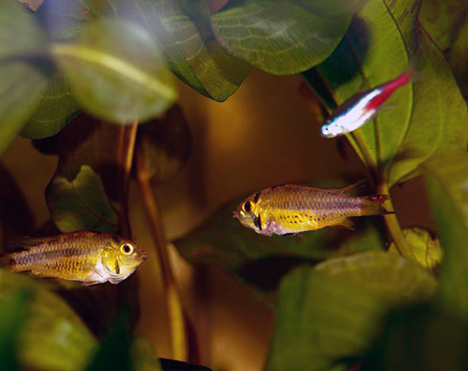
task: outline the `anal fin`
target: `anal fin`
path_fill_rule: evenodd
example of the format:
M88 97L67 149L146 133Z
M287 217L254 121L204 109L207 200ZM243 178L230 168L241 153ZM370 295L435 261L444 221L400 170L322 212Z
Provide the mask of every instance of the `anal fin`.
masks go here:
M354 224L348 217L341 222L336 225L337 226L345 228L349 230L354 230Z

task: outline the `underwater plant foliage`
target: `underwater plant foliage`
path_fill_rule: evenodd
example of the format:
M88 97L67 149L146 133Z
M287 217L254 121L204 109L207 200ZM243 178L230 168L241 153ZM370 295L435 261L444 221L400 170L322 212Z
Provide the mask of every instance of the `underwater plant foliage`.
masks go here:
M45 193L50 220L38 229L33 214L12 175L0 166L0 211L2 254L12 251L8 240L18 235L49 235L85 230L118 234L133 239L129 200L131 184L136 183L153 243L163 300L157 304L167 311L167 339L173 360L160 360L150 340L133 334L140 309L139 278L136 274L119 284L88 287L30 277L0 268L0 368L5 370L90 371L98 370L159 371L206 371L210 361L199 357L204 344L196 337L200 332L174 273L168 248L171 242L181 256L194 267L216 266L248 286L257 298L275 311L275 321L264 365L264 371L389 370L465 370L468 363L466 352L468 312L468 113L468 0L235 0L225 1L203 0L59 0L30 1L4 0L0 9L0 154L8 148L17 133L59 160ZM367 177L366 191L390 196L384 208L395 213L356 221L354 230L326 228L296 236L262 236L246 228L231 216L246 193L216 212L193 230L172 240L165 234L157 187L177 177L192 158L195 143L185 111L177 103L181 96L177 84L184 84L211 101L223 102L236 92L253 68L275 76L300 75L314 94L312 122L319 120L320 103L325 116L361 91L383 84L410 68L417 78L400 88L371 122L345 136L350 148L362 164L360 173L351 174L352 180ZM435 228L402 227L389 190L416 177L424 177ZM347 185L349 179L326 179L327 187ZM313 173L305 179L317 183ZM271 153L273 163L281 153Z

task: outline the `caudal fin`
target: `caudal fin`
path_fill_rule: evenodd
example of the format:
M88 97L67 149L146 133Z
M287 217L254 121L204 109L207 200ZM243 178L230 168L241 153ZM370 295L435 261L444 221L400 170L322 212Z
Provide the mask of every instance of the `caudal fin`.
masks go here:
M364 201L363 209L362 211L362 215L378 215L393 214L396 212L387 210L383 207L383 203L389 199L389 195L377 194L378 195L373 195L362 197Z

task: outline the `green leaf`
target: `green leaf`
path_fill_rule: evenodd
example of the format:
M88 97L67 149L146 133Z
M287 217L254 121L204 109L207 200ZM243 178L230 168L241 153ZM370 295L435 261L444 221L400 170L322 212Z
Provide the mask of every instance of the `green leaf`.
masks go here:
M19 291L12 294L11 297L4 298L0 306L0 364L5 370L14 371L19 370L19 367L16 355L20 331L27 317L28 312L29 296L27 291Z
M144 21L151 29L153 34L157 37L166 56L170 69L183 81L202 94L217 101L224 101L236 91L250 71L250 64L241 61L229 54L214 37L208 18L209 11L207 1L157 0L153 2L133 0L138 8L142 5L145 10Z
M440 267L443 256L443 252L438 239L433 237L427 229L417 227L407 229L403 230L403 234L414 255L416 262L420 264L422 268L426 269L433 272L437 272ZM398 250L394 242L392 242L389 248L389 252L392 253L399 254Z
M449 50L449 61L450 65L459 85L463 95L466 100L468 100L468 72L466 67L468 63L468 10L465 20L461 25L455 38Z
M436 159L425 165L424 170L426 178L432 213L437 224L439 237L445 255L441 270L440 279L439 302L442 306L454 314L466 319L468 315L468 277L466 273L468 268L468 251L465 247L464 241L468 241L468 154L458 156Z
M468 0L427 0L422 2L420 13L420 20L421 24L432 39L436 43L440 49L444 51L450 47L456 38L460 25L462 25L467 15L468 4Z
M41 95L46 87L51 71L50 63L46 58L47 45L42 33L30 15L23 11L23 6L16 1L6 1L0 8L0 61L1 65L0 72L0 152L1 154L35 109L40 100Z
M214 32L220 44L232 55L269 73L280 75L287 75L302 72L320 63L332 53L344 35L352 19L352 13L348 13L343 5L350 2L334 0L334 4L304 0L300 1L276 1L234 0L229 2L229 6L213 15L211 19Z
M325 17L351 16L358 12L365 4L366 0L302 0L298 0L300 1L295 1L305 8L310 10L313 12Z
M417 71L421 74L421 81L401 87L388 102L392 109L381 110L377 118L349 136L351 142L361 157L370 169L377 169L390 186L409 179L417 175L418 165L433 157L443 154L458 153L465 150L468 140L468 111L448 65L440 51L417 21L419 1L415 0L409 1L369 0L364 8L358 15L344 39L330 58L319 67L319 71L330 87L337 103L341 104L360 91L364 90L363 83L368 88L377 86L390 80L409 68L412 58L418 59Z
M0 299L3 303L17 293L26 290L31 292L33 298L30 304L29 314L24 323L23 328L20 332L17 349L18 360L22 369L31 369L55 371L81 371L88 361L90 355L97 346L97 341L73 310L60 298L55 294L45 289L30 278L19 274L0 269Z
M384 314L389 308L406 303L426 300L431 297L436 286L436 281L431 275L412 263L398 256L381 252L368 252L353 256L335 259L318 265L316 269L304 266L294 271L283 280L280 290L275 330L266 365L266 371L286 370L327 370L337 364L363 355L371 342L378 332Z
M191 148L191 134L187 123L180 107L176 105L166 113L163 118L152 121L138 128L136 150L141 152L145 156L150 176L155 184L160 183L172 178L180 172L188 160Z
M160 362L153 347L152 342L148 339L140 337L134 339L131 348L131 352L133 364L133 370L138 371L162 371Z
M68 80L75 95L84 108L92 114L104 119L119 123L130 123L136 121L145 121L162 113L171 105L176 98L176 92L169 72L165 67L165 63L152 37L142 28L136 25L122 21L111 20L96 21L85 27L76 43L57 43L52 48L52 52Z
M64 233L80 230L90 230L106 232L116 232L118 223L118 217L107 197L102 183L98 175L88 165L83 165L80 170L75 179L70 180L60 176L55 178L47 189L46 193L48 205L53 219L57 227Z
M433 306L426 304L397 309L389 314L385 320L384 329L379 335L370 352L366 356L366 360L361 368L362 371L389 371L394 370L403 371L426 370L436 371L455 370L466 370L468 366L468 360L466 349L468 329L465 321L450 316Z
M206 1L162 0L149 1L145 0L115 0L104 3L87 0L78 3L72 0L48 0L39 11L42 17L51 24L50 32L55 39L74 38L81 28L92 19L104 16L123 19L146 28L154 38L164 55L169 68L183 81L202 94L217 101L223 101L236 91L250 70L250 65L233 57L222 48L213 35L209 21L209 10Z
M80 106L71 93L69 85L63 78L62 74L56 74L50 83L36 110L21 131L20 134L25 137L31 139L39 139L53 136L60 132L79 112Z
M86 371L115 370L124 371L132 371L131 350L132 339L131 338L129 326L130 314L128 308L122 311L112 325L109 332L102 341L100 347L94 356L93 359L86 369Z

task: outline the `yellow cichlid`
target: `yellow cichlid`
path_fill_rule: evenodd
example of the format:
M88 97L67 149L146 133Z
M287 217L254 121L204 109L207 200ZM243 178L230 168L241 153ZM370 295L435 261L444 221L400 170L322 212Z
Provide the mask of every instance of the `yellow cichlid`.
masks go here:
M95 232L82 231L54 236L37 238L25 238L18 242L18 247L26 248L26 250L5 255L0 258L0 266L16 272L28 271L40 277L57 278L67 280L80 281L85 285L90 285L108 282L117 284L129 277L142 262L147 258L147 254L138 246L134 243L115 235Z
M339 189L332 188L328 189L294 185L286 185L271 187L255 193L242 202L234 213L234 217L238 219L242 224L260 234L270 236L274 234L281 235L297 234L303 232L315 230L330 226L340 226L352 229L353 225L349 217L390 214L382 205L389 197L385 195L376 195L360 197L350 196L359 187L361 181L345 188Z

